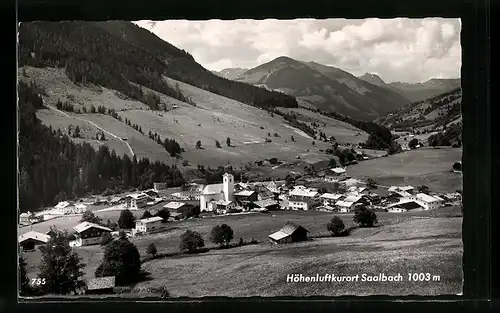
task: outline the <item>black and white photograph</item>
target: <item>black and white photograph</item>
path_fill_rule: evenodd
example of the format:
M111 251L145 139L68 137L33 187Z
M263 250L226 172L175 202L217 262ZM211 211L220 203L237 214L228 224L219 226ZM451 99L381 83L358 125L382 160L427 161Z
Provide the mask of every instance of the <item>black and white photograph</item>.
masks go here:
M60 297L64 299L118 297L163 299L217 297L257 297L463 295L462 191L461 22L459 18L311 19L287 20L270 19L210 20L21 22L18 28L18 265L20 300Z

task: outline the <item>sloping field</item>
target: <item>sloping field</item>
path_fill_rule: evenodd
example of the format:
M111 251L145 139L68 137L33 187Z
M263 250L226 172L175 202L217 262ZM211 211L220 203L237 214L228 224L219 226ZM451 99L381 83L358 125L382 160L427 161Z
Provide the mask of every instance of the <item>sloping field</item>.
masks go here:
M461 292L462 280L461 257L462 257L461 218L428 218L408 217L394 223L371 229L355 230L349 237L337 238L318 238L308 242L276 246L264 241L259 245L212 251L195 255L182 255L146 262L142 267L152 274L152 280L138 284L137 288L166 286L172 297L228 296L233 297L262 296L359 295L382 294L402 295L407 294L455 294ZM292 283L285 281L288 274L317 275L333 274L338 275L360 275L364 273L375 275L382 273L393 275L400 273L406 280L402 282L369 282ZM280 222L270 227L272 222L256 221L253 216L246 216L248 223L252 223L254 231L262 233L262 240L267 240L267 235L281 226L287 218L272 217ZM305 217L298 222L306 227L313 235L323 231L325 222L317 216L309 219ZM439 281L421 282L408 282L408 273L428 273L439 276ZM234 221L225 221L235 229L235 237L246 234L245 225ZM207 232L204 228L193 228L201 232L206 239ZM181 229L170 232L177 237L181 232ZM348 225L351 217L342 215ZM156 243L168 241L157 238ZM170 244L174 249L174 243L169 240ZM138 246L145 245L137 242ZM328 220L324 214L323 219Z
M462 150L455 148L442 148L438 149L430 148L421 148L400 153L383 158L379 158L365 161L354 165L348 166L347 171L348 175L359 178L374 178L377 183L383 185L402 185L407 184L415 186L422 185L428 186L432 191L449 192L453 192L458 189L462 189L462 175L450 172L454 163L461 160L462 156Z
M279 108L280 111L290 113L296 113L299 121L311 124L315 122L319 125L318 130L324 132L327 137L334 136L339 144L348 143L358 143L365 142L368 138L369 134L345 122L337 120L303 108Z

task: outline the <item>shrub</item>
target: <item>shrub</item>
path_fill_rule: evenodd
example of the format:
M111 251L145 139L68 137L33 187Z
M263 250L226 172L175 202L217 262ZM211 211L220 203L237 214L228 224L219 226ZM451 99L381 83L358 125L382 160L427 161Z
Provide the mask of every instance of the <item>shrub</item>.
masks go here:
M360 225L360 227L373 227L378 221L377 222L377 217L374 211L362 206L355 208L355 213L353 219L354 222Z
M118 222L118 226L122 229L130 229L134 227L135 225L135 218L133 214L130 210L126 209L121 211L120 216Z
M213 228L211 232L210 238L212 242L221 246L228 246L230 242L234 237L234 232L229 225L225 224L221 224L223 225L218 225Z
M147 248L147 253L153 257L154 258L157 254L157 249L154 243L150 243Z
M121 237L118 239L113 241L107 245L106 245L103 259L101 263L95 271L95 277L115 276L115 281L117 286L127 285L138 281L141 267L140 256L137 247L126 238Z
M204 241L201 235L197 232L189 230L188 230L181 235L180 251L184 251L193 252L199 248L201 248L205 246Z
M453 170L460 171L462 170L462 164L459 162L455 162L453 165Z
M153 216L148 210L145 210L142 215L141 218L141 219L145 219L149 218Z
M331 232L333 234L331 235L337 236L341 234L345 229L345 225L341 218L337 216L333 216L333 217L329 223L327 225L327 230Z

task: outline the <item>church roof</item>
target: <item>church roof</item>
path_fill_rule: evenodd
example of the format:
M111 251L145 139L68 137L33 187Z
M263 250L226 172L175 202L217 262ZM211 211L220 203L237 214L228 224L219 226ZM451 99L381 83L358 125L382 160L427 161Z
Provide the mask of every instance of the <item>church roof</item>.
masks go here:
M221 183L219 184L212 184L208 185L204 188L202 193L203 195L207 195L223 193L223 184Z

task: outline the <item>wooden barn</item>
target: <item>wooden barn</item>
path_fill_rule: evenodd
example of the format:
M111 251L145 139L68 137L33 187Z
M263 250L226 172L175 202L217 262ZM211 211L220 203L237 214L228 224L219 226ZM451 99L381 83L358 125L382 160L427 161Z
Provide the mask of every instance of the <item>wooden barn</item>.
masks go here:
M292 222L287 222L280 230L270 235L269 236L271 242L277 244L281 244L286 243L303 241L307 240L307 235L308 231L303 227Z
M30 231L28 232L23 234L19 236L19 243L24 251L29 251L34 250L36 246L42 245L47 243L49 241L50 237L49 235L41 233L34 231Z

